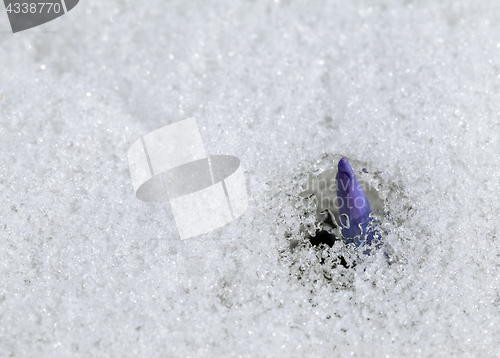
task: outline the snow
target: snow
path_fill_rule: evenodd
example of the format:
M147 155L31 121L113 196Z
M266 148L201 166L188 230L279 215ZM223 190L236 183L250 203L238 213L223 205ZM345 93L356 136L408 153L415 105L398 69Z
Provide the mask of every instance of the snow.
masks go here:
M500 167L500 3L469 1L228 1L88 1L81 1L70 13L39 27L12 35L5 11L0 19L0 355L20 357L160 356L167 357L260 357L339 356L394 357L497 356L500 320L499 259ZM188 118L196 118L207 153L239 157L246 178L250 200L247 212L230 224L193 239L181 241L168 203L144 203L134 196L127 159L128 148L142 136L164 126ZM316 207L299 198L310 176L334 168L342 155L348 157L357 176L377 188L387 213L380 225L387 232L382 240L391 247L391 266L381 253L372 255L354 268L332 267L335 254L349 255L349 247L336 245L330 249L309 246L301 226L314 230Z

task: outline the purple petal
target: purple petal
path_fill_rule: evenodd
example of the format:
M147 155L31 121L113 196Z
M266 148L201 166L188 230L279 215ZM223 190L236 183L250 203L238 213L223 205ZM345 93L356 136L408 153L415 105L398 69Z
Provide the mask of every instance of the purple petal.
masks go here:
M358 224L366 223L362 226L365 231L367 221L371 212L369 202L350 165L347 158L343 157L338 164L338 172L336 178L337 194L339 210L340 215L345 214L349 216L350 228L344 228L342 232L345 238L353 238L361 234L362 232ZM358 239L355 243L357 247L360 243ZM371 241L369 237L367 241Z

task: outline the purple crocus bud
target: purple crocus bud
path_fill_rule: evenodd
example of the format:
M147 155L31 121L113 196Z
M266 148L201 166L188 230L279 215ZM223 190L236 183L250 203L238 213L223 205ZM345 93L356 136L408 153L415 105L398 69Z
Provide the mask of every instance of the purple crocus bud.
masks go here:
M338 164L338 171L336 177L337 197L342 227L343 225L342 233L345 242L353 242L357 247L366 244L370 245L373 238L373 232L367 230L369 219L369 215L371 212L370 205L362 187L360 185L347 158L343 157ZM346 220L341 217L347 215L349 219L349 226L347 229Z

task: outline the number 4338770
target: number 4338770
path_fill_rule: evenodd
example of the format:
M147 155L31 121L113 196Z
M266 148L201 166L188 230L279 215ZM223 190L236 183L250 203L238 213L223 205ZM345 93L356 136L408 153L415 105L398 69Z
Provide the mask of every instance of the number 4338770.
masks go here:
M41 12L48 13L52 12L55 13L60 13L61 9L61 5L58 3L10 3L5 10L9 13L43 13Z

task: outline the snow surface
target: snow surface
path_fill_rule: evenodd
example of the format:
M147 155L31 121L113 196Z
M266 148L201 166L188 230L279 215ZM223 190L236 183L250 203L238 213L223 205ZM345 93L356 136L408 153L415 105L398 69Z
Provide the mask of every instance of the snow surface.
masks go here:
M290 1L82 1L69 14L37 28L12 35L4 10L0 18L0 357L293 357L298 356L435 357L462 356L495 357L500 353L500 237L500 1ZM239 219L198 239L180 240L168 205L142 202L134 197L126 154L133 141L164 125L195 116L208 153L234 155L242 161L251 198L247 212ZM309 247L300 225L313 227L315 209L297 198L310 174L334 167L342 155L348 157L359 178L376 184L388 215L381 221L394 263L388 265L382 254L374 254L353 269L328 269L328 255L347 248L335 245L332 249ZM300 242L292 251L289 246L294 239Z

